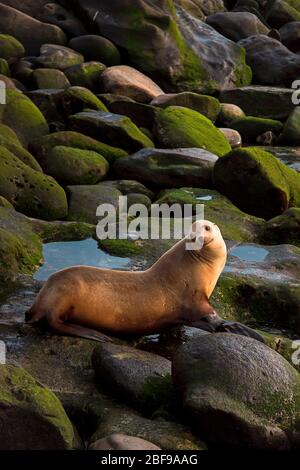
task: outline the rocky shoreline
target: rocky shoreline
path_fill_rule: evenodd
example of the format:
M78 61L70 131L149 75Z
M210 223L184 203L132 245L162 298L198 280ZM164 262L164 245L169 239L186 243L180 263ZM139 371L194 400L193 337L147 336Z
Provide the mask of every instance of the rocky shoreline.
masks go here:
M300 114L296 81L300 79L300 5L297 1L217 0L154 0L63 0L51 4L45 0L7 0L0 2L0 82L6 89L6 102L0 104L0 345L6 345L6 364L0 364L0 449L132 449L197 450L223 448L287 449L300 447L300 369L297 350L300 327ZM108 267L117 268L116 261L127 259L126 270L146 270L173 244L173 240L97 240L97 206L107 203L118 209L120 196L128 197L128 204L142 204L150 211L151 204L189 205L205 204L205 218L218 225L227 244L228 261L210 302L225 320L242 322L260 331L266 344L242 336L225 333L213 334L184 325L146 338L114 338L112 343L100 344L88 340L57 336L50 332L24 324L24 315L44 282L35 280L40 264L55 261L46 258L45 244L96 240L96 251L106 254ZM57 248L64 260L64 247Z

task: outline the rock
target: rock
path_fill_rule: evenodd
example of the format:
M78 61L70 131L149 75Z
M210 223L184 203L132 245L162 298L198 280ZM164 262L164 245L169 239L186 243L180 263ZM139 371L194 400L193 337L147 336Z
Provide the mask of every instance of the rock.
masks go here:
M286 211L280 215L268 221L265 226L262 236L262 239L267 243L286 243L298 246L300 246L300 208L291 208Z
M293 447L299 433L299 400L300 378L299 373L280 355L260 342L248 337L225 333L220 333L215 335L204 335L200 341L192 340L180 348L175 355L173 362L173 378L182 399L184 408L193 427L199 435L205 436L208 445L258 449L285 449Z
M267 6L265 13L265 17L267 21L271 26L275 28L279 28L284 25L291 22L300 20L300 5L298 0L294 1L286 0L288 1L282 0L275 0L274 2L270 2Z
M300 107L295 107L291 114L290 115L284 126L282 134L280 138L280 141L285 143L286 144L291 146L300 145Z
M258 136L263 134L268 131L270 131L277 135L279 134L283 127L281 122L276 120L254 117L250 116L246 116L235 120L231 123L232 128L240 133L244 142L249 143L255 143Z
M17 145L22 146L22 145L15 132L8 126L0 122L0 136L4 138L14 142Z
M124 150L111 146L93 139L77 132L68 131L64 131L47 135L33 141L30 147L33 153L41 164L43 167L43 162L47 159L50 152L54 147L59 146L70 147L89 151L96 152L105 158L110 163L114 162L116 159L129 155Z
M280 35L281 41L287 48L293 52L298 53L300 52L300 21L294 21L290 22L289 22L281 27L279 31ZM300 20L300 10L299 12L299 20Z
M62 30L57 26L44 23L29 16L16 9L10 7L1 3L0 6L0 29L2 33L14 35L22 44L25 48L27 55L34 55L38 54L41 46L46 43L59 44L66 44L66 37Z
M206 17L218 11L224 11L225 7L222 0L210 0L207 2L203 3L202 0L175 0L175 6L180 6L189 12L194 16L204 21Z
M80 64L84 62L83 56L79 53L69 48L60 45L52 44L46 44L44 43L41 47L40 52L40 56L35 60L38 64L46 68L52 68L64 71L66 69L74 65Z
M10 68L8 63L6 59L2 58L0 58L0 74L9 77L10 75Z
M200 95L196 93L188 92L184 92L176 94L164 94L157 97L152 100L151 105L160 107L161 108L165 108L171 106L180 106L192 109L202 114L209 119L214 122L217 118L220 112L220 105L219 101L215 98L210 96L204 95Z
M61 146L53 147L43 163L44 170L47 174L53 176L61 185L83 185L96 184L105 178L109 168L107 161L98 153L93 151Z
M1 58L6 59L8 62L12 62L23 56L24 56L25 50L22 44L14 37L10 35L6 34L0 34L0 54ZM1 11L1 4L0 6L0 13Z
M235 149L223 158L218 160L214 168L214 182L216 189L227 197L242 210L250 214L267 219L270 219L280 214L290 207L298 206L300 203L300 176L296 171L289 168L270 153L254 147L250 148Z
M24 163L34 170L42 172L42 170L40 166L33 156L31 155L29 151L28 151L20 145L22 144L17 143L13 140L12 139L3 137L0 134L0 145L8 150L18 158Z
M267 35L270 30L255 14L244 11L231 11L229 12L219 12L209 16L206 20L206 23L212 27L222 35L231 40L237 42L250 36L261 34Z
M17 88L16 84L14 83L13 79L10 78L4 75L0 75L1 92L1 96L3 94L2 89L4 84L6 90L8 89L12 89L16 90ZM1 101L3 101L2 98Z
M240 41L239 44L246 49L246 56L247 62L251 68L253 73L253 81L258 84L263 85L277 85L290 87L293 81L299 78L300 70L300 57L292 52L277 40L263 35L256 35Z
M7 90L6 97L6 105L0 105L0 121L13 129L23 144L28 145L28 143L34 139L49 133L48 125L44 117L37 107L33 103L31 100L22 93L16 90Z
M6 281L15 277L17 273L24 273L29 274L33 272L40 262L42 258L42 248L41 241L38 236L34 232L29 220L23 215L15 211L8 201L2 197L1 199L2 203L0 208L0 281ZM3 203L4 199L7 203Z
M99 205L104 204L111 204L117 209L119 205L119 198L123 194L116 189L100 184L96 185L78 185L68 186L67 188L69 196L69 212L68 216L69 220L74 220L86 222L93 224L95 224L99 221L96 215L96 211Z
M205 448L202 442L194 436L186 426L178 423L165 420L152 419L148 419L141 416L124 407L114 405L106 408L99 423L98 428L90 440L91 444L112 434L116 433L139 438L148 441L165 450L200 450Z
M64 190L58 185L54 179L32 169L16 157L9 151L3 147L0 147L0 164L1 168L0 175L0 194L10 201L16 209L31 217L42 218L49 220L66 218L67 213L67 202Z
M98 440L89 446L88 450L135 450L133 451L142 450L161 450L161 448L152 443L140 438L126 435L118 433L114 433L104 438Z
M123 195L138 194L144 195L147 196L151 201L154 197L154 193L145 186L137 181L133 180L115 180L111 181L106 181L101 184L106 184L110 186L112 186L119 190Z
M57 397L39 383L29 374L23 369L10 365L0 365L1 372L0 376L1 424L2 422L1 430L0 449L5 450L37 450L72 449L74 445L75 441L74 429Z
M233 104L227 103L221 103L221 108L219 116L218 121L224 125L230 125L231 122L235 120L246 116L243 110L238 106Z
M37 69L32 73L32 77L35 87L39 89L62 89L70 87L70 82L62 71L55 69L51 69L45 68L43 69Z
M0 207L3 208L9 209L13 209L13 205L3 197L1 195L0 197Z
M171 106L159 112L156 117L155 134L162 148L189 148L196 147L201 148L217 155L222 156L229 152L231 148L223 134L214 126L210 120L196 111L186 108L175 106Z
M103 92L126 96L133 99L138 102L145 103L149 103L154 98L164 93L162 89L149 78L137 70L131 67L122 65L107 68L101 75L101 83Z
M11 64L11 71L13 76L27 87L31 87L29 86L32 85L31 81L31 77L34 69L33 68L33 64L29 60L25 60L25 58Z
M44 116L47 121L51 132L57 131L65 129L65 120L63 116L64 106L60 106L60 104L64 95L64 90L60 89L45 89L39 90L29 91L31 92L26 92L26 96L32 101L41 112Z
M168 360L158 355L126 346L113 344L103 343L94 350L92 358L92 363L101 388L111 393L122 401L127 401L136 408L143 410L147 409L148 416L152 412L163 406L168 407L173 400L173 387L171 379L171 362Z
M113 145L117 142L120 147L130 152L133 152L146 147L153 147L154 145L152 141L136 127L134 123L127 117L106 112L91 112L87 111L76 114L70 118L70 129L81 132L96 139L100 139L109 145Z
M257 240L264 225L264 220L249 215L241 211L236 207L226 198L215 191L207 190L200 188L190 187L183 187L179 189L165 190L160 193L158 199L154 202L157 204L167 204L171 206L174 204L179 204L182 206L185 204L191 204L195 210L196 204L204 204L205 217L218 225L225 239L248 242Z
M85 62L81 64L74 65L64 70L65 74L69 80L72 86L78 86L87 88L94 92L100 92L100 77L105 69L105 65L99 62Z
M140 103L134 101L126 97L122 98L121 97L110 101L112 102L108 106L110 112L127 116L139 127L148 129L152 131L154 124L157 111L156 107L148 104ZM107 97L106 94L102 95L99 95L100 99L102 96ZM115 95L108 95L113 96Z
M167 2L160 0L150 4L136 0L125 1L120 4L119 0L105 1L101 3L101 13L94 17L99 9L98 0L91 0L88 5L84 0L73 0L74 5L89 19L90 25L97 28L100 34L111 40L115 44L121 47L128 56L131 65L152 78L166 91L171 92L184 91L209 92L225 87L246 85L250 83L251 77L250 69L245 65L244 54L241 48L220 35L177 4L175 9L173 1ZM215 50L213 60L211 54L211 49Z
M236 130L228 128L219 128L219 130L223 133L231 147L234 148L241 147L242 143L242 138L239 132Z
M58 109L62 114L65 118L72 114L82 111L87 108L91 110L97 110L101 111L106 112L108 111L106 107L95 94L88 89L83 87L73 86L65 90L63 94L58 96L58 100L57 105Z
M218 158L217 156L205 150L194 148L189 148L185 149L144 149L132 155L122 158L115 162L114 167L115 171L123 178L135 179L139 181L164 188L169 187L178 187L185 185L211 187L212 183L212 172L214 165Z
M270 119L280 120L288 117L289 113L293 110L294 106L292 102L292 95L295 90L284 88L280 88L265 86L250 86L242 88L223 90L220 95L220 101L233 104L240 106L247 115Z
M101 36L97 35L81 35L72 39L69 43L69 47L76 51L80 53L84 56L86 61L97 61L102 63L108 66L114 66L120 64L121 59L120 54L116 46L109 40Z

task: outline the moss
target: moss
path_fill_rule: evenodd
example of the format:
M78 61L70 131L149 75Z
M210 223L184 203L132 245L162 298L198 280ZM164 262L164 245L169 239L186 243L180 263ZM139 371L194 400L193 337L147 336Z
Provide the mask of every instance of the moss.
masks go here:
M16 209L32 217L41 218L48 220L65 218L67 214L67 199L64 191L54 179L30 168L5 148L0 146L0 194L13 204Z
M73 114L81 111L85 108L89 108L105 112L108 112L108 109L96 95L88 89L83 87L77 86L68 88L64 95L64 99L70 98L73 102L73 106L71 103L72 112L69 114ZM74 107L78 107L75 110Z
M267 219L273 218L281 213L289 207L300 206L300 175L296 171L289 168L270 153L255 147L249 147L234 150L216 162L214 169L214 182L216 189L226 196L242 210L250 214Z
M1 195L0 198L0 207L6 208L13 209L13 205L3 197Z
M0 123L0 136L4 138L14 142L17 145L22 146L22 145L15 132L9 127L4 124Z
M10 365L5 366L1 364L0 385L0 398L1 402L9 406L15 406L23 410L35 413L48 422L49 426L49 432L53 432L58 433L63 442L66 449L72 449L74 441L74 432L73 427L57 397L49 390L40 384L29 374L23 369Z
M39 171L41 172L42 170L40 166L33 156L24 148L19 144L16 143L8 138L2 137L0 134L0 145L8 150L12 153L24 163L34 170Z
M7 101L6 105L0 105L0 121L13 129L22 143L26 145L33 139L49 133L48 125L43 115L40 111L29 98L19 91L17 90L7 89Z
M53 147L60 146L69 147L96 152L104 157L109 163L113 162L117 159L128 155L128 153L120 148L114 147L77 132L67 131L62 131L44 136L34 142L31 147L32 151L42 165L44 160L45 160Z
M280 244L285 243L300 246L300 208L290 208L282 214L268 221L263 228L261 236L261 240L263 243L276 244Z
M81 222L50 222L37 220L32 223L33 229L45 243L60 241L75 241L84 240L90 237L95 236L95 226L93 225Z
M229 143L222 133L214 126L210 120L196 111L182 107L171 106L159 112L156 117L155 133L161 145L165 148L183 148L196 147L205 149L219 156L222 156L231 150Z
M292 357L296 350L292 347L294 341L286 337L281 334L271 333L265 331L259 330L259 332L264 338L266 344L277 352L285 358L294 368L300 372L300 365L294 364L292 360Z
M176 395L171 375L163 376L159 376L155 377L155 376L148 378L141 393L141 401L142 409L147 411L147 415L154 412L154 416L163 415L169 419L171 418L176 411L178 406Z
M76 86L83 87L87 88L93 91L97 91L100 90L100 77L103 72L106 68L105 65L99 62L86 62L82 64L75 65L65 70L65 74L69 80L72 86Z
M280 141L287 145L300 145L300 111L299 107L295 107L295 108L290 115L284 126L284 128L281 136L280 137Z
M249 143L253 142L255 143L257 137L263 134L268 131L271 131L275 134L279 134L283 126L280 121L249 116L246 116L239 119L234 120L230 125L230 127L238 131L241 135L244 141Z
M5 34L0 34L0 57L4 59L8 60L21 57L25 54L25 50L23 46L17 39L12 36Z
M35 88L42 89L62 89L69 88L70 84L67 78L63 72L56 69L42 68L40 69L36 69L32 74L32 79L35 85Z
M129 257L143 253L143 248L137 244L138 243L133 241L127 240L116 240L108 239L106 240L101 240L98 242L101 249L107 251L110 255L122 257Z
M1 58L0 59L0 75L4 75L5 76L10 77L10 69L8 63L5 59Z
M52 175L61 185L95 184L104 179L108 171L109 166L106 160L100 154L93 151L61 146L57 146L51 150L44 164L44 168L47 174Z
M252 70L250 66L247 65L246 60L246 53L245 49L241 46L240 58L235 67L233 73L234 78L235 76L235 86L238 87L243 87L251 84L253 73L252 75Z

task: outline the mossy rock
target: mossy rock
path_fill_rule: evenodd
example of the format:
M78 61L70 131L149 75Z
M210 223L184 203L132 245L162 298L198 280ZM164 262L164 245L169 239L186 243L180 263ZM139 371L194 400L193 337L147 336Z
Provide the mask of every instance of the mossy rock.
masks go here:
M218 122L219 122L224 125L229 126L231 125L232 121L240 119L245 117L245 114L243 110L238 106L234 104L226 103L221 103L221 108L220 113L218 117Z
M61 131L63 132L58 132L44 136L34 141L31 146L31 150L43 167L43 163L47 158L52 148L59 146L69 147L96 152L105 158L110 163L114 162L117 159L128 155L128 153L120 148L114 147L77 132L69 131Z
M300 247L300 208L290 208L282 214L270 220L265 224L261 237L262 241L266 243L279 244L287 243L295 245Z
M154 147L153 142L144 134L137 127L128 117L106 112L95 112L92 111L88 112L81 112L70 117L70 125L71 129L87 135L93 138L101 140L110 145L114 145L117 141L119 146L129 152L133 152L143 148Z
M103 62L107 66L112 66L120 64L121 59L120 54L116 46L112 42L105 38L99 35L84 35L71 39L69 43L69 47L73 49L82 54L85 58L87 60Z
M218 225L224 238L229 240L233 240L241 242L254 242L258 239L264 224L264 220L248 215L240 210L230 202L230 200L215 191L197 188L185 188L161 191L155 203L160 204L167 204L170 206L174 204L179 204L183 207L186 204L192 204L194 211L197 204L204 204L205 218Z
M13 209L13 205L8 201L4 197L0 196L0 207L4 208Z
M20 146L22 146L22 145L18 137L14 131L8 126L2 123L0 123L0 136L3 137L12 141L16 144Z
M295 107L295 108L290 115L284 126L282 134L280 138L280 141L287 145L300 145L300 109L299 107Z
M55 69L43 68L34 70L31 77L36 88L41 89L64 89L70 87L70 83L65 75L62 71Z
M5 76L10 77L10 70L9 65L6 59L0 58L0 75L4 75Z
M4 147L0 147L0 194L10 201L17 210L24 213L29 216L48 220L65 218L67 214L67 202L65 192L54 179L39 172L34 170L25 164Z
M214 180L215 188L222 194L226 196L243 211L255 216L270 219L282 213L290 207L296 207L300 205L300 174L294 170L289 168L270 153L255 147L236 149L217 161L214 170Z
M0 121L11 128L16 133L22 144L26 145L34 139L40 137L49 133L49 127L43 115L40 111L29 98L19 91L17 90L7 89L7 100L6 105L0 105Z
M25 55L25 50L23 46L17 39L12 36L5 34L0 34L0 57L9 61L13 61Z
M278 135L282 129L283 125L280 121L249 116L245 116L230 123L230 127L236 130L240 133L242 137L244 142L249 143L255 143L257 138L258 137L268 131L272 132L276 135Z
M209 119L197 112L187 108L176 106L171 106L159 112L156 117L155 134L160 144L164 148L187 148L198 147L209 151L219 156L222 156L230 151L231 147L224 136L212 123Z
M69 68L65 69L65 74L70 82L72 86L76 86L83 87L87 88L94 92L100 91L100 77L104 70L106 69L105 65L99 62L86 62L84 63L75 65Z
M32 228L29 220L21 214L15 211L8 201L1 197L0 218L0 280L11 279L19 273L31 274L39 264L42 258L42 247L41 240Z
M99 244L100 248L108 253L113 256L129 258L139 255L143 255L144 250L141 246L133 241L129 240L111 239L104 240L99 240Z
M47 156L43 166L46 173L54 177L61 185L95 184L104 179L108 171L109 166L106 160L99 153L89 150L76 149L71 147L58 146L53 148Z
M28 150L27 150L19 144L14 141L15 140L11 140L8 138L2 137L0 133L0 145L8 150L18 158L24 163L34 170L42 172L42 170L39 164L38 163Z
M12 365L0 365L0 394L1 408L0 415L2 424L0 432L0 448L3 450L34 450L72 449L75 443L75 438L74 429L61 404L57 397L49 390L36 381L32 376L23 369Z
M82 111L87 108L94 110L103 111L105 112L109 110L94 93L88 89L83 87L75 86L67 89L59 101L58 106L64 117L68 117L72 114L75 114Z
M215 122L220 112L221 108L220 101L219 103L218 99L211 96L205 95L201 95L196 93L190 92L183 92L176 94L167 94L161 95L153 100L152 99L151 105L160 107L161 108L165 108L171 106L179 106L191 109L200 113L209 119L213 122Z
M268 332L261 330L258 331L262 336L265 342L269 347L273 349L286 359L294 368L300 372L300 363L293 362L293 358L295 355L297 360L299 356L294 345L294 341L291 339L285 336L279 332L276 333L272 332Z
M67 47L61 45L51 44L43 44L40 51L40 56L35 60L38 64L46 68L51 68L61 70L63 71L67 68L77 64L83 63L84 59L82 55L71 49Z
M173 379L182 401L187 420L198 435L205 437L208 446L226 446L226 448L261 449L289 449L297 446L300 427L300 375L284 358L261 342L249 337L226 333L220 333L213 335L204 335L200 340L196 338L189 341L178 349L173 358Z

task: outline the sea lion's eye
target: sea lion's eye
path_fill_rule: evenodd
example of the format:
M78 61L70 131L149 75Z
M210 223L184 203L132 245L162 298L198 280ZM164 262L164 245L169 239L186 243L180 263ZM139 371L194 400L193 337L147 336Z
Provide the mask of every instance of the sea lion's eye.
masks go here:
M205 226L205 230L208 231L212 230L211 229L209 226Z

